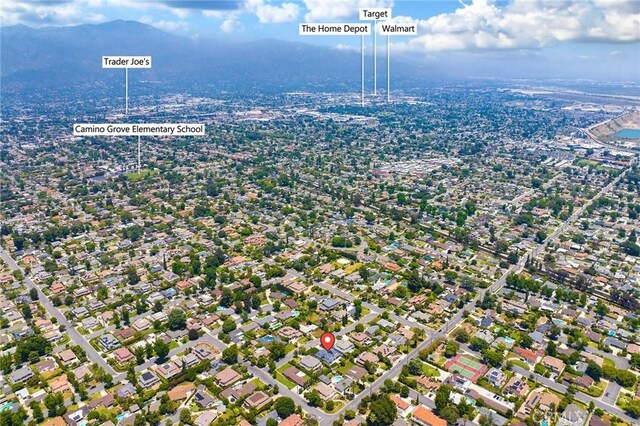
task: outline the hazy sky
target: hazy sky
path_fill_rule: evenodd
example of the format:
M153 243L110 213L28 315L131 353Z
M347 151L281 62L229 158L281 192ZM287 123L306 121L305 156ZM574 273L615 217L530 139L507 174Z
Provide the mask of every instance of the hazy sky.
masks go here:
M393 22L415 22L418 26L418 35L414 37L394 37L391 41L394 55L434 66L444 71L452 65L483 70L482 75L494 73L499 76L507 63L510 70L534 73L538 69L548 77L575 76L640 80L640 0L478 0L442 1L420 0L410 1L378 0L303 0L285 1L253 0L183 0L171 1L149 0L1 0L0 17L2 25L25 24L30 26L67 25L104 22L116 19L134 20L147 23L165 31L193 38L213 37L246 40L271 37L332 46L341 49L357 49L360 42L358 37L298 37L298 22L357 22L359 7L393 7ZM371 52L371 40L367 40L367 46Z

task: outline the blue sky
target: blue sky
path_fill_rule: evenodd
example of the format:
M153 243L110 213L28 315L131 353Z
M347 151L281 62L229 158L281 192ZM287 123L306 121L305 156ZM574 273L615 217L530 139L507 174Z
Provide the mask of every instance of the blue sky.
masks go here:
M172 33L191 38L222 38L237 41L272 38L326 45L341 49L357 49L359 39L351 37L298 37L298 23L303 22L356 22L359 7L392 7L393 21L416 23L418 30L416 37L394 37L391 44L395 55L412 60L438 64L445 68L449 63L468 64L483 63L485 67L509 61L524 69L539 66L552 66L558 68L558 74L579 68L591 70L594 76L605 76L609 73L616 78L640 80L640 0L371 0L71 0L2 0L0 7L1 25L25 24L30 26L69 25L104 22L119 19L140 21ZM367 40L367 47L371 52L371 40Z

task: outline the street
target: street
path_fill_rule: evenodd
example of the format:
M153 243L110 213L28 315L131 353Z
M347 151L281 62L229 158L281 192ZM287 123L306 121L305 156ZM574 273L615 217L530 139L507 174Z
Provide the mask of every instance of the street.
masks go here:
M91 345L75 328L59 310L54 306L50 300L42 291L24 272L9 254L0 246L0 256L9 266L12 271L18 270L22 272L25 277L24 281L29 289L35 288L38 292L39 301L51 317L57 318L58 324L65 326L65 331L74 343L82 348L86 352L87 356L92 362L97 364L103 368L108 373L114 376L118 375L115 371Z

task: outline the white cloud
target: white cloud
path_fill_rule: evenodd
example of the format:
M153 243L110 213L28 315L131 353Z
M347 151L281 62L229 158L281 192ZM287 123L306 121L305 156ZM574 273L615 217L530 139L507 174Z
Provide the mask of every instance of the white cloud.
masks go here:
M335 46L336 51L337 50L345 51L360 52L360 48L361 47L352 45L340 43Z
M240 9L231 11L227 10L202 10L203 16L218 19L226 19L223 23L226 32L235 32L241 25L239 21L240 14L250 14L255 15L260 23L275 23L273 24L294 22L298 19L300 12L300 6L294 3L287 2L276 5L271 4L267 1L263 0L246 0Z
M300 12L299 6L293 3L284 3L278 7L270 5L262 5L256 10L256 14L261 23L286 23L295 21L298 17Z
M187 34L189 31L189 25L185 22L177 21L173 21L159 20L161 21L149 22L144 22L166 32L178 34Z
M223 18L230 14L231 13L227 11L213 10L203 10L202 12L203 16L218 19Z
M175 16L181 19L184 19L192 15L192 12L189 10L184 9L172 8L171 11Z
M227 34L235 33L242 31L243 27L237 18L237 14L231 12L225 19L222 23L220 27L223 32Z
M307 22L319 21L325 19L341 19L351 17L357 17L359 9L365 7L389 7L393 6L393 0L303 0L308 12L304 17Z
M37 27L52 25L72 25L82 23L92 23L104 21L105 17L102 14L89 12L83 9L88 3L95 4L95 0L84 0L73 2L57 2L14 0L2 0L0 7L0 22L4 25L26 24Z
M636 0L595 0L591 1L575 0L550 1L540 0L514 0L507 5L501 6L492 0L472 0L471 4L464 4L454 12L437 15L425 20L418 20L418 36L405 43L397 43L396 48L412 51L432 51L490 49L534 49L544 47L556 42L578 41L627 42L640 41L640 3Z

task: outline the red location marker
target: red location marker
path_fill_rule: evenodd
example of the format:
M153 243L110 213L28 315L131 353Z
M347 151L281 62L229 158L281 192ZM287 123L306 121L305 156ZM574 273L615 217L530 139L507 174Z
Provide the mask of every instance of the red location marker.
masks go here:
M322 335L320 340L323 348L328 351L332 348L335 342L335 336L331 333L327 332L323 334Z

